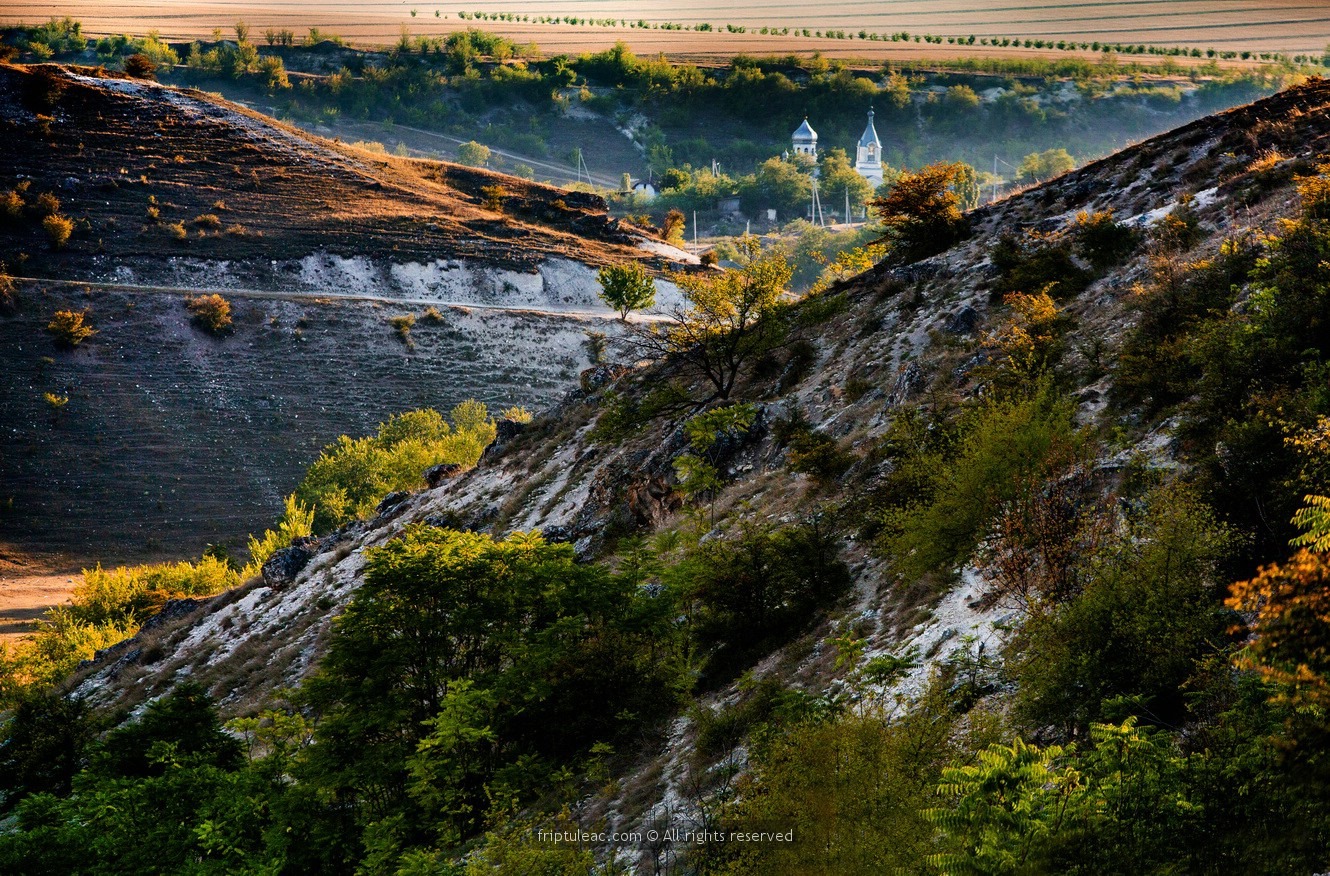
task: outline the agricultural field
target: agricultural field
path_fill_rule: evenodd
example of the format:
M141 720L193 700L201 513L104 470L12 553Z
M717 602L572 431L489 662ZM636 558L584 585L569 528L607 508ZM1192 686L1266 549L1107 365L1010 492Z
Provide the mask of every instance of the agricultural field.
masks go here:
M640 54L664 53L673 58L729 57L737 53L822 52L826 57L874 60L1000 55L1035 56L1068 50L1093 55L1100 44L1161 48L1180 46L1250 54L1319 54L1330 41L1330 9L1314 0L1134 0L1126 2L1013 2L994 4L908 0L877 2L854 0L826 8L787 0L746 0L722 4L654 0L630 5L571 0L565 3L484 0L461 9L434 3L397 2L333 3L299 0L260 4L249 0L39 3L24 0L7 4L0 23L35 23L56 14L81 18L89 34L140 33L157 28L166 39L198 39L242 16L258 30L288 28L303 34L310 26L361 45L387 45L397 40L404 25L414 34L439 35L476 23L519 42L537 42L547 53L577 53L601 48L621 38ZM1009 44L984 45L994 37Z

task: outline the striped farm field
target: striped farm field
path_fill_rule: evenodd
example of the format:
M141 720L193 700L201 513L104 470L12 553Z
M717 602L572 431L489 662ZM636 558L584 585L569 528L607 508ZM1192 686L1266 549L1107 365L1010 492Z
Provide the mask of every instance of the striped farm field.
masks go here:
M320 2L316 0L159 0L38 3L31 0L9 0L0 11L0 23L36 23L54 15L76 17L91 34L160 32L168 39L203 38L243 17L260 35L268 27L293 29L299 35L312 26L361 46L394 43L405 27L412 35L437 35L472 25L540 46L547 54L596 50L620 38L640 54L662 52L675 57L820 51L829 56L880 60L996 54L1037 56L1060 53L1057 43L1201 48L1233 53L1320 55L1330 41L1330 4L1320 0L1120 0L1116 2L1013 0L848 0L835 4L811 4L798 0L737 0L720 4L697 0L471 0L457 4L412 0L366 0L362 2ZM1019 46L982 45L995 38L1021 41ZM1026 46L1027 41L1046 45L1043 49ZM974 36L975 44L957 44Z

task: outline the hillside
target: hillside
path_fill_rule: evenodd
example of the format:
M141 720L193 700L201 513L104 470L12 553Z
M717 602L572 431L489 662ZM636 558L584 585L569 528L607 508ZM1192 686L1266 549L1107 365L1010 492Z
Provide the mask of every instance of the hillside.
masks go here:
M448 409L469 396L497 405L543 405L571 386L589 362L584 343L588 329L615 330L596 294L595 271L602 265L640 259L656 272L692 258L609 219L600 199L460 166L372 155L290 129L212 96L77 69L0 66L0 189L16 206L0 224L0 261L19 281L17 310L0 316L0 406L8 424L0 441L3 540L84 563L197 551L210 542L242 547L244 535L267 522L321 447L342 434L362 435L391 414L414 406ZM195 293L228 295L234 310L231 333L215 337L193 325L184 300ZM60 350L44 329L54 311L84 311L98 334L75 350ZM57 248L42 224L51 212L72 222L69 240ZM405 343L389 320L437 310ZM43 399L47 391L70 401L57 412Z
M594 264L640 255L637 237L607 218L598 199L471 168L364 153L290 128L206 94L122 78L106 78L104 71L6 66L0 73L0 93L8 135L0 160L14 180L29 180L33 193L53 192L77 226L69 245L51 254L39 227L12 229L6 243L9 260L27 252L22 270L66 278L104 279L146 260L164 272L172 262L226 262L252 286L286 288L284 280L272 276L271 253L293 263L315 253L404 263L478 259L492 266L527 271L543 260L563 257ZM489 204L481 188L501 187ZM174 223L184 223L186 237L171 233Z
M756 501L766 517L778 517L823 494L809 478L783 465L787 451L770 432L770 425L796 409L805 412L813 429L852 449L866 446L890 428L892 412L926 391L948 369L958 369L961 394L982 386L967 375L1001 311L988 290L995 274L989 252L1002 235L1024 229L1048 233L1074 221L1077 212L1111 210L1126 223L1143 225L1165 215L1190 196L1212 247L1237 229L1272 230L1290 209L1288 186L1295 168L1311 168L1318 155L1330 154L1330 85L1319 80L1260 102L1196 122L970 215L975 236L940 256L901 269L881 265L845 283L834 292L840 309L809 337L817 350L816 363L792 391L782 393L756 379L750 393L763 400L760 424L728 473L732 481L717 501L722 512ZM656 420L620 444L600 442L589 433L605 403L604 392L576 391L478 469L394 506L383 520L338 536L335 548L319 556L297 589L257 592L265 602L263 623L280 623L287 612L311 614L307 600L327 591L350 597L360 567L359 548L394 538L408 523L429 518L454 520L493 534L538 528L578 544L579 552L591 558L605 550L607 527L621 533L676 525L680 502L671 461L687 447L677 420ZM1092 284L1064 306L1077 325L1069 349L1095 337L1110 345L1132 319L1126 307L1132 284L1146 277L1145 251ZM1282 186L1239 208L1236 198L1254 183L1242 169L1262 155L1282 155ZM1102 378L1077 389L1087 423L1102 415L1110 385ZM620 377L618 391L640 397L663 377L655 370ZM311 651L303 664L280 660L295 681L317 655ZM228 650L244 646L249 639L228 634L214 644ZM862 573L861 589L866 595L877 590L871 563ZM85 690L98 696L118 696L117 686L89 685ZM1142 447L1160 444L1164 437L1152 433L1141 438ZM208 647L210 665L219 665L219 651ZM321 626L335 612L319 612ZM269 640L283 648L296 642Z
M137 634L85 662L61 690L127 723L93 743L51 726L70 700L41 700L23 721L20 792L53 789L19 806L21 829L0 840L0 863L45 853L70 868L95 828L115 873L146 861L132 812L146 800L171 799L184 826L157 827L156 855L231 870L262 864L280 872L565 873L1295 873L1324 871L1330 816L1325 706L1330 700L1324 585L1330 578L1330 399L1325 395L1330 235L1330 83L1317 79L1255 103L1205 118L962 217L940 183L933 208L895 224L880 263L797 305L770 304L759 319L647 363L648 325L529 425L509 424L473 470L442 472L428 491L388 495L371 517L293 543L251 579L213 599L172 599ZM775 255L757 253L737 274L679 281L694 299L784 278ZM697 365L707 349L746 350L731 386ZM87 767L31 767L43 747L95 754ZM665 832L715 829L730 839L672 840ZM547 838L577 828L597 833L572 841Z

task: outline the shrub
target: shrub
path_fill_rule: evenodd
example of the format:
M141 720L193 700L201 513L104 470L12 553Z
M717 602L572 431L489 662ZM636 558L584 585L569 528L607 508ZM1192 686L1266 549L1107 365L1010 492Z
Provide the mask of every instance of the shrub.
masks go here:
M240 579L245 580L260 574L263 565L276 551L290 546L295 539L309 536L313 533L314 509L300 504L293 494L285 500L284 511L275 529L265 531L262 537L249 536L248 547L250 558L240 574Z
M490 157L490 148L476 141L471 141L458 146L458 161L462 164L475 167L482 167L486 165Z
M1123 530L1078 560L1086 575L1084 590L1063 605L1052 605L1028 619L1013 643L1007 668L1019 685L1017 712L1034 726L1058 726L1068 730L1086 727L1092 721L1123 716L1104 713L1106 703L1119 697L1135 697L1141 713L1166 722L1180 721L1185 713L1184 683L1195 671L1195 660L1225 648L1232 619L1217 600L1218 569L1234 542L1230 531L1215 520L1213 513L1188 490L1170 486L1157 489L1147 500L1143 512L1129 521Z
M1204 235L1200 227L1199 219L1193 207L1193 199L1191 195L1183 195L1173 210L1159 220L1151 230L1151 237L1159 248L1166 252L1185 252L1200 242Z
M812 430L805 421L799 420L789 430L789 465L792 470L811 475L821 481L828 482L844 474L857 459L854 455L839 448L834 439L824 433Z
M487 209L496 212L502 212L504 200L507 194L506 189L500 185L483 186L481 190L483 206Z
M24 203L22 196L15 190L7 190L0 194L0 215L11 221L15 221L23 217Z
M414 346L410 333L416 322L416 317L412 314L404 314L395 316L390 318L390 323L394 328L402 342L409 348Z
M1096 269L1102 271L1122 261L1134 251L1139 241L1139 234L1135 229L1114 221L1112 209L1093 213L1083 211L1078 214L1073 231L1078 253Z
M0 314L8 314L17 310L18 304L17 286L8 272L0 264Z
M995 371L996 381L1001 388L1010 389L1024 386L1048 373L1061 357L1064 344L1063 338L1069 320L1045 291L1037 294L1008 294L1004 301L1010 312L1010 316L995 333L984 335L984 342L995 347L998 355Z
M230 303L218 293L186 298L186 307L192 315L192 321L205 330L213 334L220 334L230 329L232 325L231 308Z
M155 78L157 64L145 54L137 53L125 58L123 64L124 72L135 78L151 80Z
M186 562L143 565L105 570L100 566L83 572L83 579L72 595L73 607L71 611L79 621L96 624L137 625L154 613L169 599L212 595L239 584L239 578L226 562L205 555L196 565Z
M195 217L193 221L197 226L213 229L221 228L223 223L218 215L211 213L205 213Z
M943 252L968 234L969 225L961 209L962 200L959 191L974 171L966 165L941 163L927 166L917 173L902 173L888 193L869 202L878 215L884 230L881 242L889 247L889 259L896 264L906 264Z
M721 828L747 830L753 825L795 825L796 842L746 843L729 872L758 874L854 874L931 872L924 864L936 831L924 814L936 801L941 770L948 760L959 755L960 746L952 735L954 719L940 696L932 695L891 721L872 711L856 708L828 719L792 721L778 732L759 734L750 744L749 766L721 815Z
M167 231L175 241L180 242L186 241L188 237L188 231L183 222L178 221L174 223L169 223L164 226Z
M1011 294L1033 294L1046 293L1057 300L1063 300L1084 290L1092 279L1088 272L1078 266L1072 258L1070 241L1065 235L1032 232L1019 236L1007 233L1000 237L989 254L998 276L992 287L992 296L997 300Z
M717 680L742 667L755 656L783 642L803 628L818 608L825 608L849 586L850 573L838 554L835 536L824 520L814 519L807 523L778 529L748 525L733 539L713 539L693 548L679 564L668 572L667 579L683 600L698 607L692 619L697 640L712 650L707 670L716 674Z
M53 335L57 346L62 346L70 348L76 347L98 331L86 323L86 311L59 310L55 312L47 326L47 331Z
M37 215L45 217L58 214L61 206L59 199L52 192L43 192L34 200L33 208Z
M42 220L42 225L47 234L53 249L61 249L67 244L73 232L74 223L67 218L57 215L50 215Z
M22 91L22 99L25 106L35 113L49 113L59 102L67 89L68 84L61 74L47 67L39 67L23 80Z
M323 533L352 520L369 515L388 492L425 488L423 471L440 463L456 463L468 468L476 464L485 448L495 439L496 427L482 403L471 401L461 403L450 412L451 426L438 412L428 408L396 415L380 425L377 435L356 439L344 435L326 448L307 471L294 496L301 504L315 509L315 532Z
M879 545L893 558L895 568L908 582L934 570L954 568L969 558L1004 503L1018 498L1074 459L1082 442L1072 421L1072 406L1044 385L1026 398L984 402L969 412L961 428L965 436L940 459L925 446L907 452L919 455L922 466L914 466L909 456L899 462L900 478L911 477L914 482L896 481L908 493L893 500L904 503L885 512Z

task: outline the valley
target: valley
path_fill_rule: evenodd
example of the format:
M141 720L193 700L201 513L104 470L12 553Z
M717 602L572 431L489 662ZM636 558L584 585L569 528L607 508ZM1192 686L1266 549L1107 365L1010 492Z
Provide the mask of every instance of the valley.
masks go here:
M745 57L703 67L635 55L627 43L558 58L475 28L430 38L428 9L278 5L255 28L323 14L372 29L415 10L423 26L375 49L236 27L185 46L147 35L90 41L74 20L4 31L0 43L0 872L20 874L333 874L337 876L789 876L1321 873L1330 861L1330 85L1316 47L1292 43L1276 12L1315 37L1315 11L1236 2L1190 4L1186 35L1233 33L1229 57L1171 49L1078 57L1077 50L926 42L930 63L878 67L813 56ZM1176 6L1028 4L993 20L1170 39ZM146 9L189 35L215 10L164 4ZM557 32L494 3L459 20ZM966 9L900 2L889 10L922 26ZM583 136L621 166L587 162Z

